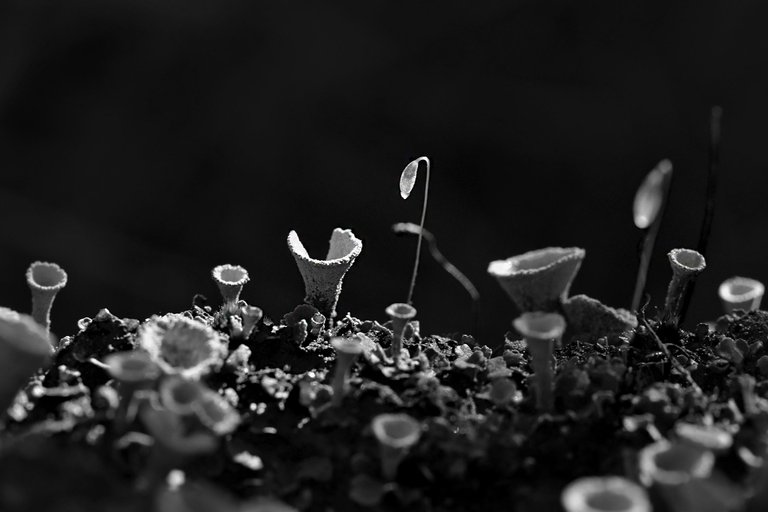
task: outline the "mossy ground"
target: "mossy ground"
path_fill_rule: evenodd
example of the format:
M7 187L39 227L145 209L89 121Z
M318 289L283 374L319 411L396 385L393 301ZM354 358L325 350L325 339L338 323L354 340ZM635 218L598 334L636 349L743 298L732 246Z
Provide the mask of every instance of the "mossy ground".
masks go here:
M248 361L234 357L203 380L235 405L243 418L240 427L222 441L216 453L188 460L183 466L187 482L208 482L243 501L258 496L275 496L299 510L529 511L558 510L560 489L579 476L615 474L636 478L638 450L652 442L656 432L667 437L678 420L719 425L735 435L732 448L717 458L716 469L736 488L748 494L751 469L743 451L764 453L763 429L768 413L762 397L768 389L761 358L768 333L768 313L761 311L722 317L713 329L701 323L691 333L648 320L677 364L673 364L645 325L631 335L566 341L556 352L555 411L542 415L535 410L530 366L524 344L511 334L493 350L467 336L413 335L404 343L412 358L398 368L383 360L392 338L386 325L347 316L319 334L263 319L248 339L233 334L229 318L199 304L185 314L207 321L228 338L230 353L244 345L251 350ZM139 420L120 433L114 423L115 402L109 375L90 358L100 360L109 353L134 349L139 321L117 318L104 310L61 346L54 364L19 396L0 435L0 509L8 512L84 510L123 511L151 509L155 496L133 491L137 476L146 470L149 447L120 441L129 431L144 432ZM395 481L385 481L381 473L378 445L369 428L373 417L384 412L406 412L423 423L423 436L400 465ZM354 369L350 391L339 408L331 406L329 384L335 359L329 336L362 334L366 350Z

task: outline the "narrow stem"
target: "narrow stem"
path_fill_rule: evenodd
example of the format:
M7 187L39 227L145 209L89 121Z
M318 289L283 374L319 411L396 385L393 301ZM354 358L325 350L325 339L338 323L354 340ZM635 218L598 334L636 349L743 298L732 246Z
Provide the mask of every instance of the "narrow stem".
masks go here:
M417 162L424 161L426 166L426 176L424 197L420 225L421 229L419 235L417 243L416 254L407 300L406 302L410 305L412 304L412 299L416 281L420 257L425 219L427 210L430 175L430 162L428 157L420 157Z
M688 289L690 288L689 284L692 280L690 277L673 274L673 276L668 287L667 295L665 301L665 309L663 317L666 321L676 326L678 325L683 301Z
M720 158L721 124L723 109L719 106L713 106L710 114L708 158L708 171L706 189L705 209L697 247L697 251L705 257L714 217L715 203L717 187L719 162ZM695 283L691 283L686 292L680 311L680 322L684 321L695 287Z
M335 370L332 382L332 391L333 389L332 404L336 406L342 405L344 397L347 393L349 385L348 383L349 379L352 361L347 358L344 358L337 356L337 366Z
M534 371L534 376L536 384L536 404L539 412L551 412L554 406L552 392L554 377L554 370L552 364L552 356L554 344L554 340L526 340L527 347L532 357L531 366Z

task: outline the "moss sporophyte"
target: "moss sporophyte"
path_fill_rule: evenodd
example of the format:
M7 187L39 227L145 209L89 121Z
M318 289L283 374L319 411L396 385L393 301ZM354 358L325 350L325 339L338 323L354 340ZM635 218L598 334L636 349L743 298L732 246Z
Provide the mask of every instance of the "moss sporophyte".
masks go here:
M287 309L272 314L246 301L243 284L261 278L236 265L219 265L211 273L222 298L210 301L198 294L186 311L155 314L141 320L118 317L105 308L81 320L59 343L48 331L65 329L49 319L52 298L68 279L58 264L34 262L26 276L33 295L33 316L0 307L0 510L11 512L77 510L180 512L350 511L483 512L490 510L592 512L757 512L766 510L768 406L768 312L759 309L764 287L754 279L732 278L708 293L719 296L726 314L686 328L682 313L692 279L706 267L704 252L677 248L668 253L673 275L665 297L642 295L644 304L622 309L570 290L587 252L579 247L516 248L517 256L491 262L487 269L511 298L509 317L514 328L486 345L473 336L428 334L436 294L425 295L418 316L410 298L387 306L378 289L367 295L379 318L366 319L336 314L343 278L362 251L362 242L350 230L335 229L325 259L311 259L295 231L288 235L288 246L305 283ZM633 220L647 236L660 222L672 164L661 162L638 192ZM410 163L401 176L403 196L412 191L422 158ZM421 224L399 228L434 246L434 237ZM279 292L289 294L290 279Z

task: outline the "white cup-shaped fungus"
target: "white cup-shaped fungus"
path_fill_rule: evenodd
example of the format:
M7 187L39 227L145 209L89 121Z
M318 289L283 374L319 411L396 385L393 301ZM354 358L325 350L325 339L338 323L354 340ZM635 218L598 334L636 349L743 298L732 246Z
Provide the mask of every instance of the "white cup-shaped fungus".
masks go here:
M566 327L565 319L559 313L531 312L526 312L513 321L514 328L523 336L532 358L531 365L534 370L534 376L536 384L536 398L537 408L542 412L548 412L552 410L554 403L552 391L554 378L554 373L552 365L552 358L555 342L560 339Z
M311 258L295 231L291 231L288 236L288 246L297 264L305 285L305 302L315 307L327 318L333 318L338 300L341 292L343 278L362 250L362 242L348 229L335 228L331 236L327 256L323 260Z
M336 352L336 365L332 382L333 396L332 403L336 406L341 405L343 398L347 393L349 388L349 379L352 367L360 355L363 351L363 345L360 339L339 337L332 337L331 343Z
M231 406L227 400L218 393L209 389L205 389L196 405L196 414L201 423L207 427L217 435L226 435L233 432L240 422L240 417L236 410Z
M417 312L413 306L405 303L394 303L386 308L386 314L390 317L392 326L392 337L391 352L396 366L400 357L402 349L403 334L408 323L416 316Z
M706 267L705 257L695 250L678 248L671 250L668 254L668 258L672 269L673 275L668 287L665 303L665 312L664 317L675 325L677 325L682 305L687 287Z
M164 408L175 414L183 416L195 414L199 408L199 404L202 399L206 389L199 381L188 380L178 376L168 376L160 384L158 389L160 401Z
M161 370L147 352L136 350L138 351L120 352L111 354L106 357L104 361L107 367L106 370L115 380L122 384L139 384L139 385L153 381L161 375Z
M30 265L26 273L26 280L32 296L32 317L47 330L50 328L50 314L53 302L58 292L66 286L67 282L67 274L59 265L52 263L36 261Z
M705 478L710 475L714 465L715 457L711 451L686 443L673 443L662 439L645 447L640 451L639 460L639 477L646 487L654 484L669 485L681 485L697 478Z
M259 307L247 305L241 308L241 315L243 320L242 325L242 333L244 338L248 339L256 326L263 316L263 312Z
M726 314L738 309L746 311L759 310L765 290L763 283L757 280L749 278L736 276L728 279L722 282L718 289L718 294L721 300L723 308Z
M678 440L682 443L687 443L705 450L709 450L717 454L723 453L730 449L733 443L733 437L731 433L718 426L695 424L681 421L676 423L674 430Z
M561 502L566 512L651 512L652 508L646 492L641 486L625 478L616 476L606 477L588 477L580 478L570 483L563 491L561 495Z
M567 297L571 284L577 273L585 256L585 249L574 247L568 248L550 247L529 252L506 259L493 261L489 264L488 273L497 279L499 283L520 310L524 312L535 311L554 311L561 301Z
M249 275L246 269L238 265L224 264L215 267L212 271L212 276L217 285L224 300L225 304L229 304L236 303L239 299L243 287L249 280Z
M119 394L119 401L114 420L116 430L121 431L135 418L136 411L134 401L134 394L139 390L151 386L162 374L161 370L148 353L140 350L121 352L108 355L104 361L106 370L114 380L118 383L117 390Z
M201 430L188 430L181 416L161 406L157 406L148 400L140 409L139 415L148 433L155 441L142 473L137 480L136 486L139 491L147 492L156 489L165 484L169 472L182 466L189 458L214 452L219 444L219 439L213 432Z
M39 369L50 362L52 353L52 346L51 337L45 328L30 316L18 313L7 308L0 307L0 415L11 405L17 393Z
M379 443L383 476L390 481L395 479L398 466L413 445L417 443L421 435L421 424L415 419L407 414L401 413L394 414L388 413L374 417L371 424L373 432Z
M201 322L179 314L169 314L162 316L154 316L144 323L139 330L138 343L167 374L179 374L187 378L197 378L210 371L212 367L222 363L226 348L218 333L209 326Z

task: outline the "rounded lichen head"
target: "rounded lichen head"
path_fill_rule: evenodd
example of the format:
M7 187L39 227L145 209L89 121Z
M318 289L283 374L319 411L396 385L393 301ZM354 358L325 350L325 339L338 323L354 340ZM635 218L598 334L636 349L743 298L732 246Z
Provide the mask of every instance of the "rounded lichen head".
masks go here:
M419 439L421 435L421 426L419 422L409 415L402 413L389 413L379 415L374 418L371 425L374 435L381 444L392 448L403 449L407 449L414 445Z
M730 313L736 309L740 309L746 311L751 311L759 309L765 290L764 284L757 280L749 278L736 276L725 280L721 284L718 289L718 294L721 300L725 313Z
M584 249L576 247L565 248L551 247L532 251L503 260L497 260L490 263L487 272L495 278L521 311L552 311L557 309L562 301L567 297L571 284L577 273L586 254Z
M179 374L187 378L198 378L223 362L226 351L226 347L220 336L209 326L199 321L177 314L169 314L164 316L154 316L141 326L138 337L139 344L166 373L173 374Z
M711 473L715 460L714 454L710 451L688 443L674 443L664 440L660 440L643 448L639 455L639 476L644 485L649 486L655 483L666 485L681 485L697 478L707 478Z
M123 383L138 383L152 381L158 378L162 372L153 359L146 351L138 351L121 352L108 355L104 361L107 367L107 371L114 380Z
M310 257L295 230L289 233L287 242L305 284L305 302L315 307L327 318L335 317L335 311L341 290L343 279L346 273L350 269L356 258L362 252L362 242L348 229L335 228L331 236L328 253L325 259L317 259Z
M405 413L385 413L374 417L371 424L373 433L379 443L382 469L382 474L386 479L391 480L395 478L399 464L409 451L419 440L421 436L421 425L416 419Z
M198 419L213 432L218 435L226 435L232 433L240 423L240 417L236 410L218 393L209 389L205 389L197 404L196 411Z
M679 442L686 443L704 450L710 450L715 453L723 453L730 449L733 444L733 435L722 427L711 425L704 425L685 422L679 422L675 424L674 431Z
M580 478L570 483L563 491L561 495L561 503L566 512L651 512L652 508L646 491L640 486L626 478L615 476L607 477L588 477Z

